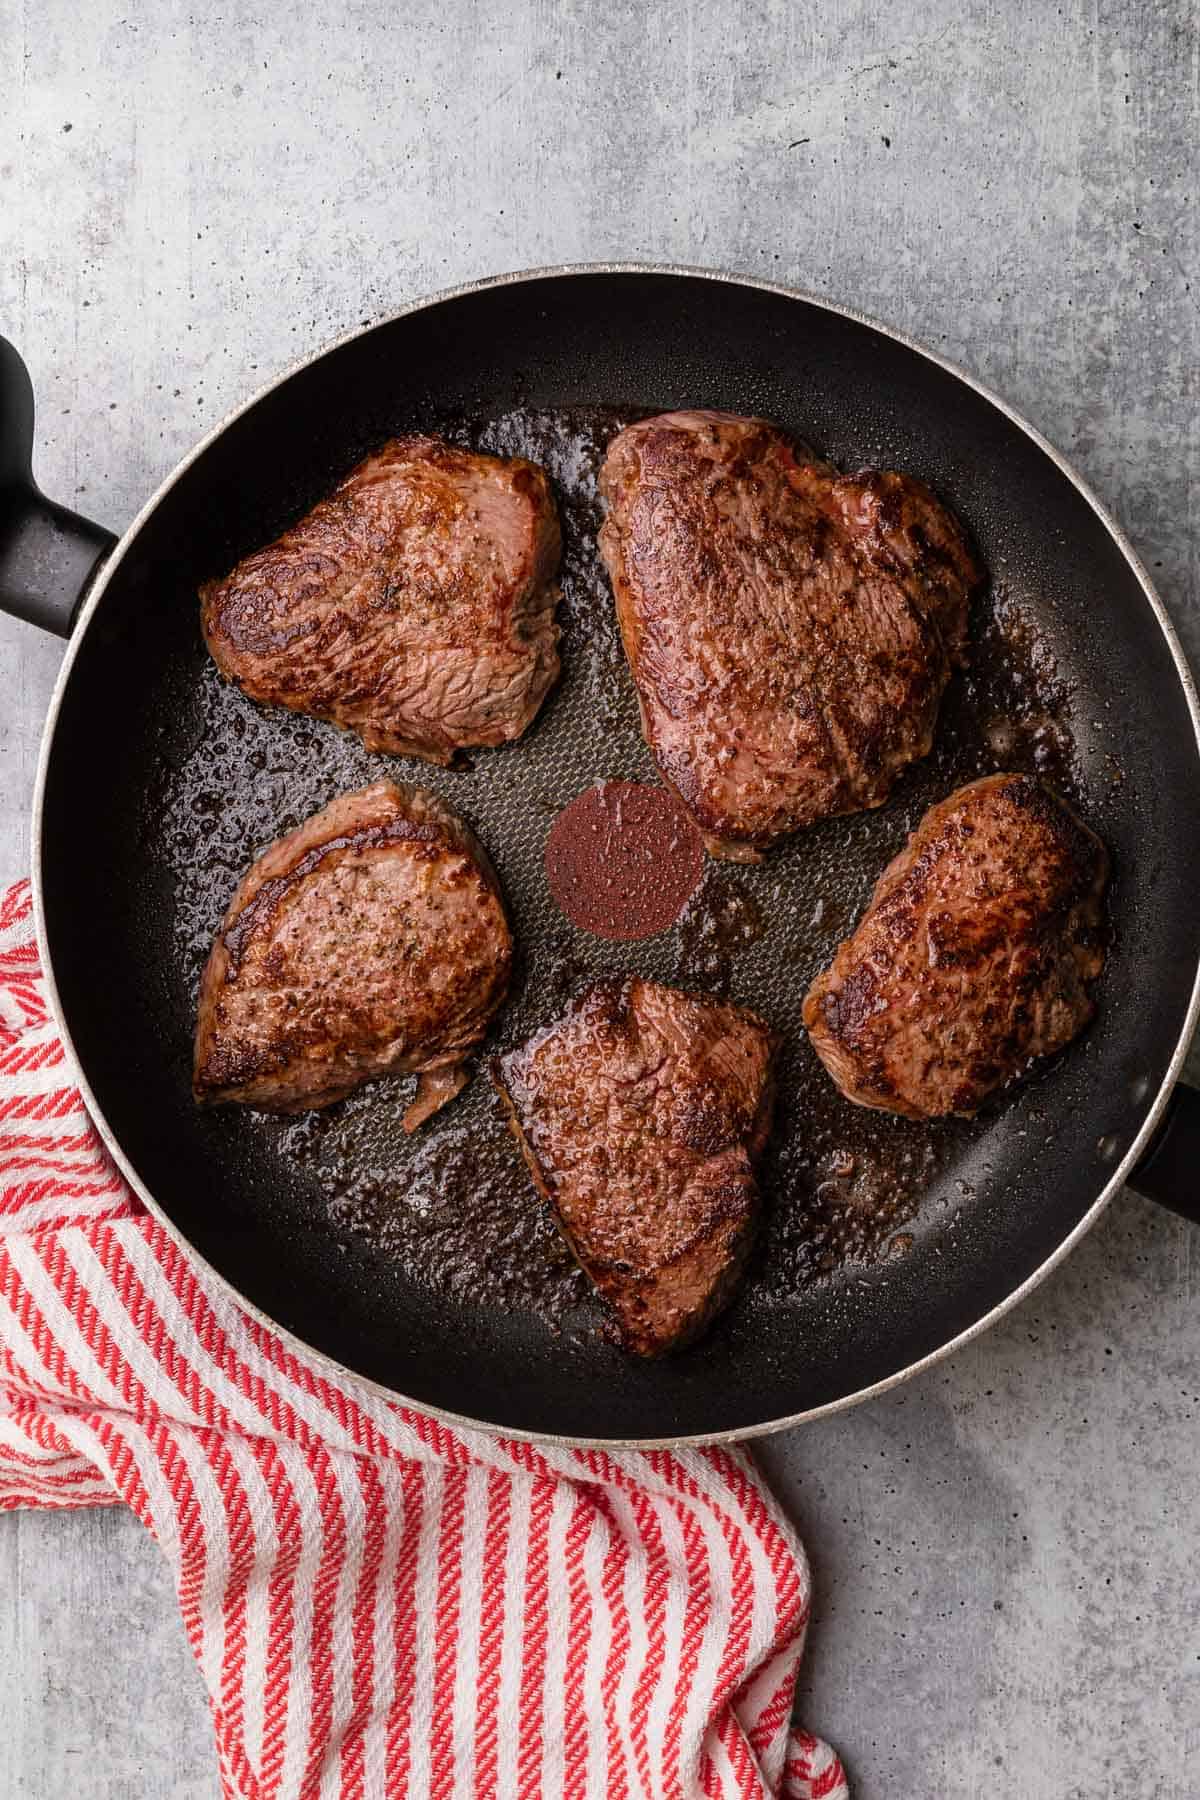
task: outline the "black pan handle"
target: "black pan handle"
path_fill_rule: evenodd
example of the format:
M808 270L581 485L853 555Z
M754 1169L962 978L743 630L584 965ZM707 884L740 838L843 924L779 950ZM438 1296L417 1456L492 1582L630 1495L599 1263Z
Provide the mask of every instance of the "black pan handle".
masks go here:
M7 340L0 336L0 610L64 637L69 636L80 605L99 567L116 542L114 534L46 498L37 487L32 472L34 405L31 381L23 360Z
M1131 1188L1195 1223L1200 1223L1200 1090L1179 1082L1170 1098L1163 1118L1147 1151L1129 1179Z

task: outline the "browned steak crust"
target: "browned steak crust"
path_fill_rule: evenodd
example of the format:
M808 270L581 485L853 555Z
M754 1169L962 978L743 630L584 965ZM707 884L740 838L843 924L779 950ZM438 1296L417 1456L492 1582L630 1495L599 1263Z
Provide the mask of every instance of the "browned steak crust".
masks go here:
M1103 897L1109 867L1105 847L1039 779L1026 775L996 775L971 783L931 809L880 879L862 921L809 990L803 1016L814 1046L843 1093L858 1103L919 1118L974 1113L990 1092L1022 1074L1033 1060L1062 1048L1086 1025L1096 1009L1089 990L1104 962Z
M546 475L536 464L468 452L430 436L395 439L352 471L330 495L274 543L242 560L225 579L202 587L202 623L207 646L222 672L253 698L333 721L358 733L369 748L446 763L462 747L495 745L521 736L558 673L555 576L561 547L558 519Z
M754 1165L769 1132L775 1035L747 1010L636 978L594 983L554 1025L491 1066L531 1170L581 1265L615 1314L626 1348L645 1357L660 1354L692 1340L730 1297L744 1266L759 1205Z
M238 1101L273 1110L296 1111L328 1105L375 1075L427 1072L405 1125L410 1129L462 1086L461 1063L506 995L513 946L502 900L486 855L462 821L429 792L384 781L338 798L264 853L241 880L215 940L201 982L195 1047L194 1092L201 1102Z
M664 776L676 789L717 855L752 861L773 841L819 819L879 805L903 768L930 748L940 698L953 665L963 658L968 600L981 575L960 525L921 482L897 473L869 471L846 477L799 449L767 421L714 412L684 412L647 419L619 433L609 449L599 483L609 508L600 543L612 579L623 640L640 697L645 737Z

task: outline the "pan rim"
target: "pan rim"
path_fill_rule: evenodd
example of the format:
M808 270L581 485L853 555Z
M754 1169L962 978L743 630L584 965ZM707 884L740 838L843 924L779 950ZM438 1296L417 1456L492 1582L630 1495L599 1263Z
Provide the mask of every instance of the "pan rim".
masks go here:
M119 539L88 593L60 664L42 733L34 789L31 831L31 868L36 935L48 1002L87 1111L107 1151L146 1208L207 1274L214 1278L254 1320L330 1373L339 1382L348 1382L389 1403L411 1407L458 1427L520 1442L630 1450L744 1442L833 1415L878 1396L928 1370L985 1333L1025 1299L1070 1255L1125 1183L1161 1121L1200 1020L1200 967L1198 963L1183 1024L1158 1092L1130 1146L1084 1215L1042 1263L1002 1300L945 1343L880 1380L824 1404L767 1421L708 1433L629 1438L585 1438L499 1425L420 1402L345 1366L263 1312L203 1256L171 1219L133 1167L107 1122L76 1053L49 955L43 893L44 806L51 745L71 671L108 586L147 520L190 467L227 429L295 375L344 346L402 318L478 292L538 280L604 275L669 276L727 283L797 301L865 327L911 351L971 389L1020 430L1057 467L1088 504L1134 574L1170 652L1187 706L1200 755L1200 697L1175 627L1138 554L1113 515L1066 458L1030 422L987 385L948 358L862 312L800 288L726 270L675 263L616 261L537 266L477 279L417 299L370 323L342 334L292 362L227 413L181 459L147 499Z

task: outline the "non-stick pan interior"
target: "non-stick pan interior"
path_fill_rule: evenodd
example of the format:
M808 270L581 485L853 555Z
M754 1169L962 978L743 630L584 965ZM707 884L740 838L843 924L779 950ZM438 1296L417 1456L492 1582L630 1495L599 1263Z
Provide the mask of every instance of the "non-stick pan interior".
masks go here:
M1200 804L1196 741L1172 656L1134 573L1072 480L993 404L912 349L819 306L730 282L672 275L590 273L484 288L376 328L290 378L229 427L170 489L125 555L80 648L63 702L46 783L43 847L47 934L74 1043L101 1111L133 1166L175 1225L252 1303L334 1359L421 1402L510 1428L588 1437L642 1438L745 1429L842 1399L917 1362L985 1315L1039 1267L1083 1216L1146 1115L1179 1032L1200 942L1194 895ZM412 1141L398 1130L407 1086L381 1083L325 1114L288 1122L233 1110L197 1113L188 1085L196 976L238 874L265 844L342 790L385 774L424 781L465 812L493 854L521 945L514 994L493 1041L504 1046L546 1020L588 972L624 968L731 994L763 1011L787 1036L761 1244L742 1297L704 1343L669 1361L642 1367L617 1349L531 1190L485 1077ZM974 616L972 670L949 690L935 750L880 812L815 828L757 870L712 867L684 924L643 944L612 945L574 931L552 905L542 867L544 837L559 807L599 777L652 778L595 543L595 469L610 433L637 413L693 404L768 414L842 466L894 465L927 479L972 528L993 579ZM199 635L195 587L274 535L387 435L418 427L546 462L566 521L563 680L525 740L452 771L370 754L331 726L255 707L217 677ZM1113 944L1097 1024L1083 1041L978 1121L919 1125L853 1109L833 1091L798 1026L801 997L923 809L963 780L1000 767L1041 768L1114 851Z

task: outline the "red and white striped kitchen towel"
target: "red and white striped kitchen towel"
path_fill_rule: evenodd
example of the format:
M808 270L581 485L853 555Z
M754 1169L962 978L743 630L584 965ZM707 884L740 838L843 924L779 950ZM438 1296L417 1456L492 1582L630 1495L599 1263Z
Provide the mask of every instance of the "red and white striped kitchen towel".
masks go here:
M845 1800L844 1773L830 1750L789 1723L810 1600L804 1553L745 1453L721 1449L635 1453L542 1448L454 1428L341 1382L246 1315L139 1205L107 1159L87 1118L44 1002L26 883L0 897L0 1508L129 1504L172 1561L185 1628L210 1695L223 1791L232 1800L382 1800L390 1796L758 1797Z

